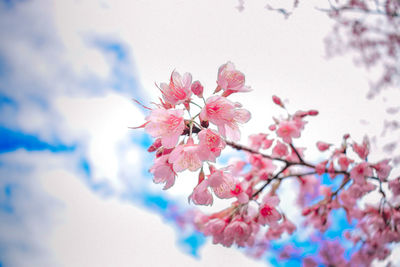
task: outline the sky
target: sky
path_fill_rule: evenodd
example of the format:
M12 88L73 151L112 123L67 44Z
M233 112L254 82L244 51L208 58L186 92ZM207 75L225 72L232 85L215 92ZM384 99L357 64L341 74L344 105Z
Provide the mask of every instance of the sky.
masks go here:
M0 5L0 159L0 266L174 266L272 266L280 264L271 258L254 260L238 249L216 246L189 226L183 227L176 221L194 206L187 204L187 197L196 183L192 176L186 173L177 179L176 186L164 192L162 186L153 184L148 172L153 157L145 151L152 141L142 130L132 130L127 127L142 125L147 112L133 102L133 98L147 105L157 99L159 92L154 83L166 82L173 70L192 73L195 80L200 80L210 95L214 89L218 67L230 60L246 75L246 83L253 87L253 92L233 97L252 113L252 120L242 130L242 144L249 134L265 131L277 109L271 103L271 96L275 94L283 98L292 112L298 109L319 109L320 115L309 122L298 145L308 147L306 156L314 160L319 158L314 143L320 140L338 144L343 134L349 132L356 139L361 140L365 133L379 136L386 108L395 105L400 99L389 91L373 100L367 100L368 72L354 66L350 56L326 60L323 39L330 30L331 22L324 14L315 10L316 3L306 3L288 19L265 9L265 1L248 1L241 13L236 7L239 3L233 0L93 1L1 0ZM394 136L387 136L378 140L375 158L383 157L379 147ZM222 160L242 155L229 151Z

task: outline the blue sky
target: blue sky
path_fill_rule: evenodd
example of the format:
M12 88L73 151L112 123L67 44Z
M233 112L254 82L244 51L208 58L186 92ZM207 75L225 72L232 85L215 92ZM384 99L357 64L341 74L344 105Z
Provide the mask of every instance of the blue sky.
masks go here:
M358 136L371 129L353 122L363 116L380 118L379 108L370 116L368 111L372 105L360 101L358 109L343 110L343 115L337 114L335 105L327 103L326 92L332 92L331 101L346 106L364 92L367 84L359 70L354 68L349 59L334 61L319 68L324 59L322 37L330 23L319 14L315 19L321 21L321 27L312 27L306 22L307 15L300 12L298 17L286 22L275 15L267 16L261 6L249 4L243 14L235 10L236 1L196 1L192 3L177 1L134 2L129 4L122 1L94 1L68 2L2 0L0 6L0 84L0 266L127 266L148 264L174 266L203 266L217 263L223 266L241 266L248 264L263 266L284 264L275 260L255 261L245 256L243 251L214 246L191 227L181 228L175 220L191 209L186 200L195 182L189 175L178 178L176 186L167 192L162 191L160 185L154 185L148 173L153 157L144 151L152 141L143 131L127 129L142 124L146 112L132 102L132 98L148 103L156 99L157 90L153 83L167 80L171 70L190 71L207 86L214 87L217 67L230 59L241 67L256 93L239 100L253 112L253 123L243 131L244 136L265 129L269 119L264 114L274 112L273 107L265 106L264 100L277 93L287 99L297 108L320 108L325 117L310 129L333 142L341 138L338 129L326 125L334 125L349 113L350 122L342 123ZM348 227L341 214L337 214L338 226L333 230ZM303 146L315 141L315 136L305 136ZM193 20L192 13L204 16L211 11L205 24L203 16ZM343 92L352 92L340 103ZM295 31L301 31L305 38L300 38ZM313 245L300 240L304 246ZM237 32L246 33L240 37Z

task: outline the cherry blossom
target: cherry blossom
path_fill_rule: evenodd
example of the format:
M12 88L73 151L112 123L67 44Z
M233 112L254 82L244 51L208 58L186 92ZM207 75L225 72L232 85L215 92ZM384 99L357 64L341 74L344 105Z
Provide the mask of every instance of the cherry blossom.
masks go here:
M173 71L169 85L162 85L162 98L155 109L145 108L151 111L142 127L156 140L146 150L155 154L154 165L149 169L155 183L164 183L164 190L174 186L177 175L186 170L198 174L198 181L188 197L190 205L210 206L220 201L228 203L226 208L208 215L196 210L195 215L186 220L207 236L212 237L213 243L228 247L235 246L245 247L249 254L260 257L273 248L274 240L281 240L284 235L296 235L297 230L304 225L319 235L316 242L322 242L317 255L307 256L302 260L305 266L333 265L338 266L370 266L374 261L387 259L391 251L391 245L400 242L400 231L397 227L400 223L399 199L400 193L400 177L393 178L394 170L390 159L368 161L371 150L368 139L364 138L361 144L346 134L337 143L317 141L317 149L322 152L317 160L311 161L305 157L305 147L299 147L297 140L311 117L319 113L315 110L289 112L279 97L272 97L272 102L281 107L284 115L272 117L273 125L268 122L264 125L266 132L250 135L248 147L238 143L240 136L239 126L250 119L250 113L239 104L228 101L227 96L234 92L242 92L247 90L244 84L244 74L234 69L233 63L228 63L220 67L218 74L219 90L224 90L223 95L218 95L218 89L205 100L202 95L207 92L198 80L191 84L191 74L186 73L182 76ZM338 241L320 239L335 220L334 211L344 212L352 230L342 234L355 245L349 259L343 257L343 248ZM288 200L281 195L281 188L289 179L293 184L294 204L303 218L297 222L286 210ZM229 161L228 165L222 163L219 159L227 147L244 152L240 159ZM283 250L282 260L298 253L295 248ZM363 201L372 194L380 200L372 204ZM178 104L183 104L186 110L174 108ZM192 93L200 98L190 99ZM285 205L278 206L281 200ZM202 101L205 105L194 102Z
M199 146L193 142L193 139L189 138L186 144L182 144L175 148L171 153L169 157L169 163L173 164L173 168L175 172L179 172L183 171L187 169L193 171L200 169L202 165L202 162L199 156Z
M194 189L192 194L189 197L189 201L192 200L193 202L194 203L198 205L212 205L213 201L213 199L212 195L209 191L208 188L209 184L208 180L204 180L198 184Z
M169 110L161 109L153 109L150 115L146 117L147 123L145 126L145 130L152 136L161 138L161 142L164 147L169 148L173 148L177 143L185 127L183 116L183 110L167 109Z
M294 120L287 121L285 120L279 123L278 128L276 132L278 136L282 138L283 141L287 143L291 143L292 142L292 138L296 138L300 137L300 130L299 126L301 126Z
M235 69L235 67L233 63L232 62L228 62L220 67L218 71L218 78L217 82L218 86L217 93L220 89L224 90L223 96L227 97L228 96L233 93L240 92L248 92L252 90L249 86L245 86L245 75L241 72Z
M266 195L263 199L261 204L260 207L260 211L258 219L261 224L263 225L267 224L271 226L276 226L278 221L282 218L281 214L277 211L275 207L279 204L279 197L275 196Z
M248 122L251 117L250 112L245 109L241 109L239 104L235 104L228 100L227 98L219 96L214 96L207 99L205 107L202 110L200 114L200 119L203 121L209 121L217 126L220 134L225 137L229 138L234 141L238 141L240 138L240 131L238 127L238 123L242 124Z
M154 176L154 182L157 183L165 183L164 189L167 189L174 185L175 179L176 174L172 167L172 166L168 161L169 155L163 155L163 156L156 158L155 161L154 165L151 167L150 171Z
M173 71L171 75L169 84L163 83L160 84L162 95L165 101L170 104L173 105L181 104L189 100L192 93L191 88L192 77L190 73L185 73L182 77L177 71Z
M214 131L210 129L203 129L198 133L199 143L199 157L204 161L210 161L215 162L216 158L220 156L222 150L225 148L226 144L219 134Z

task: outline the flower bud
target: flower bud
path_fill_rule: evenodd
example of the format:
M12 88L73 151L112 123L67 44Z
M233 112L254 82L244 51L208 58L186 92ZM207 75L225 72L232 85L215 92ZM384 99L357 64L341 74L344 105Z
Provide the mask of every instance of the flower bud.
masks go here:
M191 86L191 89L194 94L200 98L203 97L203 87L199 81L195 81Z

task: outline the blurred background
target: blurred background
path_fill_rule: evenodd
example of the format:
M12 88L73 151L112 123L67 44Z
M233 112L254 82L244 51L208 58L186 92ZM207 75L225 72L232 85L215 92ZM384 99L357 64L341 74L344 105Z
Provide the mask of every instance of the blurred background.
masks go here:
M249 1L241 13L236 7L239 3L234 0L170 0L156 1L90 0L84 1L0 0L0 266L246 266L278 265L273 255L257 260L247 257L241 249L217 247L184 222L188 211L194 207L186 201L198 178L186 173L178 177L175 186L166 192L161 185L154 185L148 172L154 157L145 151L153 140L142 130L132 130L127 127L142 125L147 112L131 100L136 99L147 105L158 98L159 92L154 83L166 82L173 70L192 73L194 80L200 80L205 87L205 96L210 95L215 88L218 67L230 60L246 75L246 82L255 91L231 96L252 113L252 120L242 128L242 144L246 143L248 134L264 132L279 110L272 105L271 97L274 93L284 99L291 112L300 109L318 109L321 113L309 123L297 145L307 147L306 156L313 161L319 159L315 144L319 140L339 144L343 134L349 133L360 142L365 134L372 136L381 134L386 108L400 99L389 90L370 101L366 97L369 88L367 71L354 66L351 56L326 59L324 40L333 24L325 14L315 10L315 3L305 3L287 20L279 13L266 11L264 1ZM226 162L232 156L239 157L243 155L228 150L221 159ZM382 158L379 147L384 143L378 139L373 157ZM287 203L286 209L295 209ZM294 217L300 211L293 210Z

